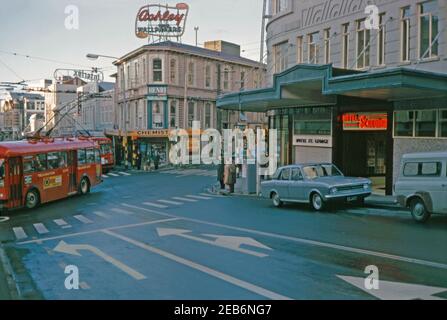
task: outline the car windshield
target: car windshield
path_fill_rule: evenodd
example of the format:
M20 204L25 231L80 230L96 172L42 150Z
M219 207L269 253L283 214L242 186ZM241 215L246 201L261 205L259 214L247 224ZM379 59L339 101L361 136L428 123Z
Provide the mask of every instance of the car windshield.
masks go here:
M329 164L323 164L321 165L317 165L305 166L303 169L304 173L309 179L313 179L321 177L334 176L343 176L343 175L338 169L338 168L333 165Z

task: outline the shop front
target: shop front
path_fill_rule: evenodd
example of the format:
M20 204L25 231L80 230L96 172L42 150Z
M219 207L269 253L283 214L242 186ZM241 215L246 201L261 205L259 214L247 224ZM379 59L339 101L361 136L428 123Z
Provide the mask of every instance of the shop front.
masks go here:
M447 99L447 74L440 74L403 68L387 69L371 72L364 72L337 69L329 65L305 65L296 66L274 76L273 87L226 95L219 99L217 105L219 109L265 112L269 119L269 129L276 129L278 150L277 157L279 165L315 162L333 162L347 175L367 177L373 181L374 192L380 194L392 194L394 182L400 169L400 161L403 154L410 152L438 151L447 149Z
M153 129L151 130L132 131L128 133L132 141L132 151L133 156L132 163L133 166L143 170L149 170L156 162L159 164L166 164L169 160L168 156L169 148L169 129Z

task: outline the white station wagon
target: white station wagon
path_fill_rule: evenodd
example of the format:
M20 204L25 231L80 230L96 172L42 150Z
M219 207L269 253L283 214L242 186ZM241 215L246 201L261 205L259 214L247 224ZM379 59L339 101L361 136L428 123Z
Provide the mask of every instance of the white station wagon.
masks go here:
M447 214L447 152L432 152L430 153L414 153L404 155L401 162L400 174L394 186L394 192L400 205L407 208L410 208L412 216L417 222L426 222L430 217L432 213Z

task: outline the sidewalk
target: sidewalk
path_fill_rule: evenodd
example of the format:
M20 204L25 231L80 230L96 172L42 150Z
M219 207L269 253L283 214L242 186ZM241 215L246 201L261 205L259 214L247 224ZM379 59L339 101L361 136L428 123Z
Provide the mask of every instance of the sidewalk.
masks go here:
M376 194L372 194L372 195L365 199L365 206L367 207L388 209L391 210L403 210L398 203L396 197L392 196L388 196ZM241 196L257 198L257 194L247 194L242 192L242 184L240 179L238 179L235 188L235 192L232 196ZM210 187L208 191L215 194L224 195L230 195L229 190L220 190L220 186L219 183L216 183Z

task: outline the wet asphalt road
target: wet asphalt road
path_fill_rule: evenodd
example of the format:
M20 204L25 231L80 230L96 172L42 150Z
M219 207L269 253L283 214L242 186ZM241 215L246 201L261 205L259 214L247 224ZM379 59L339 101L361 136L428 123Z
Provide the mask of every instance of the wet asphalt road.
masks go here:
M447 216L435 216L425 225L414 224L408 213L378 209L344 207L317 214L303 205L287 205L280 209L274 208L270 202L252 197L216 196L207 193L207 187L215 182L215 172L206 170L184 170L153 173L115 173L105 178L103 184L84 197L76 197L45 205L34 211L23 210L10 213L9 220L0 222L0 240L14 275L20 297L27 299L362 299L391 298L414 299L447 298ZM379 290L369 290L364 287L365 267L375 265L379 272ZM67 266L75 266L79 272L79 289L67 290L65 283L70 274L65 273Z

